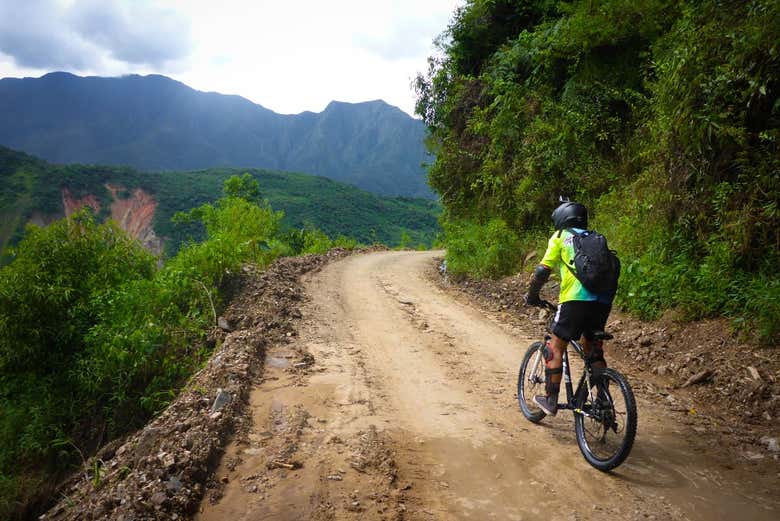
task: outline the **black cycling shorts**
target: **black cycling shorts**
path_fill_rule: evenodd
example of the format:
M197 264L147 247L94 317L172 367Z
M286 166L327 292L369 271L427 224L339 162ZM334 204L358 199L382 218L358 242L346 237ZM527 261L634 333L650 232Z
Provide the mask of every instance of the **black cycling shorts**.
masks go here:
M554 335L566 341L578 340L583 334L587 340L592 340L594 331L603 331L611 309L611 305L594 301L568 301L559 305L551 329Z

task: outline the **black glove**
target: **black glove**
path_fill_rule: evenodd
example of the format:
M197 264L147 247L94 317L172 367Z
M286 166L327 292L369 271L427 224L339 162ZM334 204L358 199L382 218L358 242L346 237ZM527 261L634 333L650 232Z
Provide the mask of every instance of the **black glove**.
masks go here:
M539 294L533 294L529 292L524 296L525 304L529 306L539 306L542 304L542 300L540 298Z

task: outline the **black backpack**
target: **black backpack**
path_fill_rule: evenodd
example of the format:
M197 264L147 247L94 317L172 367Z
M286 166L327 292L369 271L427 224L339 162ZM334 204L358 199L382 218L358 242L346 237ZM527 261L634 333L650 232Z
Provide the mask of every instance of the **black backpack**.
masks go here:
M574 258L572 262L573 266L567 265L567 267L588 291L597 294L609 294L614 295L617 289L620 272L620 262L615 251L609 249L606 238L597 232L590 230L578 233L570 229L573 237Z

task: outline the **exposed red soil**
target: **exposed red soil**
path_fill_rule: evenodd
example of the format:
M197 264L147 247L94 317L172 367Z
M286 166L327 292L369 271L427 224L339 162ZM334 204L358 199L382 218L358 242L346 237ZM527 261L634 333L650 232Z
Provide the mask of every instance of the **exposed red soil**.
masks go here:
M131 196L123 199L118 194L124 187L109 184L105 185L114 198L111 204L111 218L132 237L138 239L144 247L158 254L162 251L162 241L154 234L153 221L158 202L152 196L138 187L133 191Z
M91 194L88 194L80 198L74 197L68 188L62 188L61 194L63 209L65 216L69 216L83 207L90 207L96 213L100 212L101 206L99 202L95 196Z
M163 240L155 235L153 224L154 217L158 202L152 195L139 188L134 189L129 197L124 198L119 195L124 191L124 187L117 185L105 184L113 199L110 205L111 219L116 222L118 226L140 242L145 248L156 254L160 254L163 249ZM71 191L66 186L61 191L64 216L69 216L83 207L91 207L96 214L102 209L99 201L92 193L79 198L74 197ZM49 216L35 214L31 220L34 224L45 225L54 220Z

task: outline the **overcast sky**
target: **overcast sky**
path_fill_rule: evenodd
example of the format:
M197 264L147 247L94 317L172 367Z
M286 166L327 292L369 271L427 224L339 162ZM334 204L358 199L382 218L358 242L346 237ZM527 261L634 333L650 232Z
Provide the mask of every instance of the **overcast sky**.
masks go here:
M412 114L415 99L409 84L418 71L426 70L426 59L433 51L432 40L445 29L456 7L465 3L461 0L0 0L0 77L36 77L58 69L81 75L165 74L200 90L240 95L279 113L297 113L305 110L320 111L332 100L354 102L382 99Z

